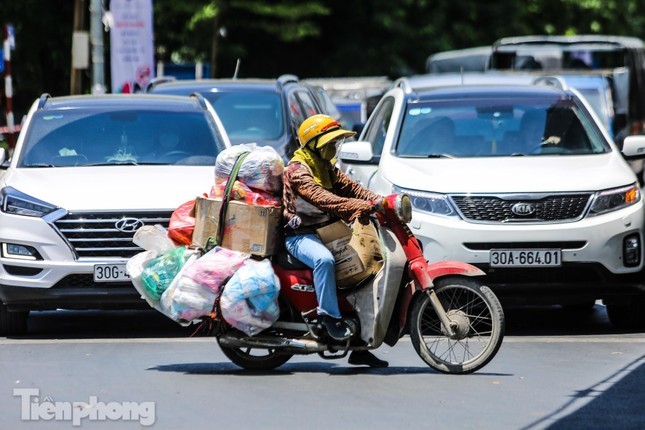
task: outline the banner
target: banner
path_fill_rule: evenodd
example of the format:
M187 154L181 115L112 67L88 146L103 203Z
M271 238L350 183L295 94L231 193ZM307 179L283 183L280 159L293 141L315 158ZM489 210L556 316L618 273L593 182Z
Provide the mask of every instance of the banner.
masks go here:
M152 0L110 0L110 10L112 17L112 23L110 32L111 54L111 87L113 93L131 93L141 91L154 75L154 60L153 21Z

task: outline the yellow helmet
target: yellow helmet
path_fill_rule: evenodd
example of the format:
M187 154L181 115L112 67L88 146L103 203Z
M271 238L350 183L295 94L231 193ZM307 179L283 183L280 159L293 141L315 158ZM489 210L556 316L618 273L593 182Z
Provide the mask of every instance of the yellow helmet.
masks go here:
M319 137L320 137L317 147L321 148L329 142L334 140L340 137L344 138L354 136L356 133L352 131L343 130L339 122L330 116L322 114L316 114L305 119L300 126L298 132L298 136L301 147L305 147L309 142Z

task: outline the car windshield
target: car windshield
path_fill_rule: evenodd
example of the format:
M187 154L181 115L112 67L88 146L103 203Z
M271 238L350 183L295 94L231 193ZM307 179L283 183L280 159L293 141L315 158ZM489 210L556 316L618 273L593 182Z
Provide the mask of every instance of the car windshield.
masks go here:
M159 164L214 165L216 156L225 146L213 119L202 111L182 112L163 110L106 110L95 108L65 109L38 112L33 118L33 123L25 140L18 167L39 167L84 166L130 164Z
M278 140L284 133L284 120L281 105L281 99L279 94L270 92L241 91L237 92L203 92L204 97L212 104L219 116L233 144L246 143L255 141Z
M505 96L494 98L487 98L413 102L408 105L395 153L401 157L423 157L432 158L557 155L574 155L604 153L610 150L588 115L584 115L578 106L571 100L540 98L515 98Z

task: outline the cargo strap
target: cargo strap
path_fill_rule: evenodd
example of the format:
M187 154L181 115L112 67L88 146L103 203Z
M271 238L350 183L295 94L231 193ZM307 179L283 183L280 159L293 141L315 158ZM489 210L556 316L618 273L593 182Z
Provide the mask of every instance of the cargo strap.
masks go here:
M239 154L234 164L225 189L218 217L218 229L215 237L209 236L204 246L204 252L208 252L213 248L220 245L223 241L224 230L225 226L226 213L231 196L231 192L244 159L250 154L250 151L246 151Z

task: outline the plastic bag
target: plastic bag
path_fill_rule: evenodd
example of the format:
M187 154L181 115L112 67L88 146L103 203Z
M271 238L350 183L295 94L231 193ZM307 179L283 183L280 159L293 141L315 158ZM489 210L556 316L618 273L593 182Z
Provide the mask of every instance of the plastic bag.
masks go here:
M154 251L160 254L174 249L176 246L168 236L167 230L162 226L157 224L153 226L149 225L140 227L135 233L133 237L133 243L148 251Z
M278 318L280 313L277 300L279 292L279 281L273 270L270 260L266 259L259 262L252 260L247 260L243 266L236 272L226 284L220 299L220 306L223 318L230 324L248 335L252 336L271 326Z
M181 275L177 281L162 294L160 303L164 313L172 319L179 322L184 321L191 321L210 314L214 305L217 295L216 293L191 279Z
M282 198L260 190L254 190L241 182L236 180L231 191L231 200L243 201L247 204L251 205L274 206L278 207L282 205ZM215 184L212 188L209 197L223 199L228 180L226 180L218 184Z
M196 260L191 264L181 271L178 282L174 282L161 296L161 305L167 315L177 321L188 321L210 315L217 297L220 293L224 284L243 264L250 255L218 247L216 247Z
M167 289L186 261L185 250L186 246L179 246L158 256L149 262L144 268L142 272L141 279L143 285L148 295L155 301L159 301L163 292Z
M143 251L130 258L126 264L126 269L136 290L140 293L142 298L152 307L154 307L158 304L158 300L154 299L143 285L142 278L143 269L159 254L155 251Z
M190 246L192 243L192 238L195 226L195 215L194 211L195 205L195 199L181 204L172 214L169 222L168 233L168 237L177 245L186 245Z
M250 257L250 255L220 247L216 247L211 250L199 258L197 261L184 271L183 275L204 286L215 293L219 294L222 286L244 263L244 261Z
M280 195L282 188L282 175L284 168L284 163L282 158L276 150L269 146L258 147L255 143L235 145L220 152L217 157L215 165L215 182L218 184L225 181L229 178L234 165L238 157L242 152L249 151L251 152L244 160L238 173L237 178L247 186L259 190L265 191L274 194Z

